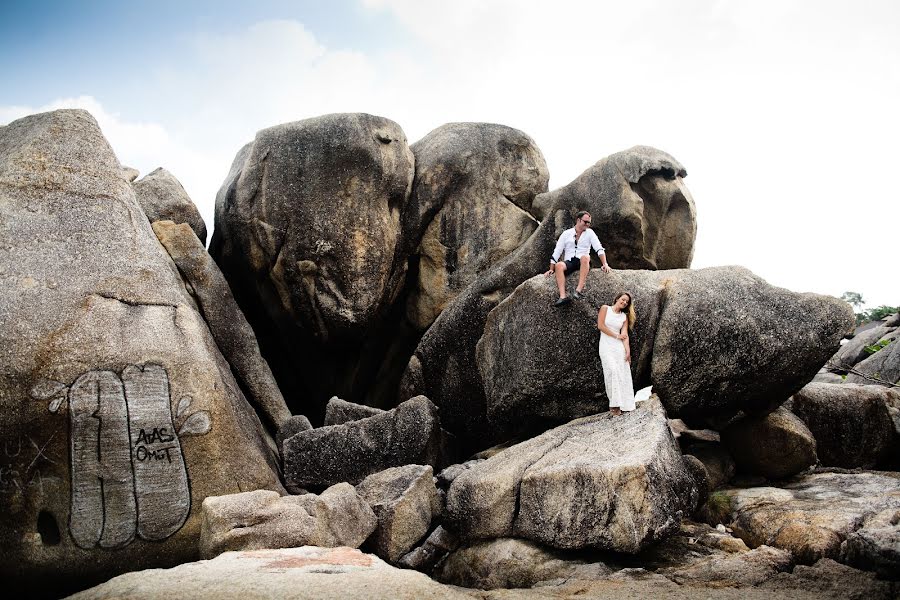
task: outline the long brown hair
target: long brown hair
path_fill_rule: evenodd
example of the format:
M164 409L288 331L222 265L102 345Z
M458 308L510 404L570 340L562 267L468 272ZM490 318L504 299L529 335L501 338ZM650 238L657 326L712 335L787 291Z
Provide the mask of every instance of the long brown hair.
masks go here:
M625 312L628 323L628 328L632 330L636 319L636 315L634 305L633 296L630 292L622 291L616 294L613 304L614 304L623 296L628 296L628 304L624 312Z

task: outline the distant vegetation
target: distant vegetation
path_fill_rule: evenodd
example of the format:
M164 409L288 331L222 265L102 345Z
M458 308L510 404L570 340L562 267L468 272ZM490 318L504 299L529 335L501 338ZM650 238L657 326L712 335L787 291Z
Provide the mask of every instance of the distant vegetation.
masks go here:
M861 294L856 292L847 291L842 294L840 298L850 304L854 309L856 316L856 323L859 325L869 322L882 319L894 313L900 312L900 307L883 305L878 307L866 310L861 310L865 302Z

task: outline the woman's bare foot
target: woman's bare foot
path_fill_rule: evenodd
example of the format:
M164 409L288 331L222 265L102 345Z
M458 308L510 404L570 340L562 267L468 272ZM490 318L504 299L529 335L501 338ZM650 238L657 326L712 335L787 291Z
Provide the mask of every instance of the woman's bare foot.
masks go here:
M612 407L614 408L609 409L613 416L618 416L622 415L622 413L621 409L617 407Z

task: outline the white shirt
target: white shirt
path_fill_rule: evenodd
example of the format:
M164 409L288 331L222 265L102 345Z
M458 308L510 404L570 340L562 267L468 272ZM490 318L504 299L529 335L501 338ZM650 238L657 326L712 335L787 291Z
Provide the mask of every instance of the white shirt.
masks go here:
M563 260L568 260L573 257L580 258L589 254L592 247L598 255L604 255L605 252L598 238L592 229L587 229L581 234L576 246L576 231L574 227L564 231L560 236L552 255L553 262L558 262L561 254L563 255Z

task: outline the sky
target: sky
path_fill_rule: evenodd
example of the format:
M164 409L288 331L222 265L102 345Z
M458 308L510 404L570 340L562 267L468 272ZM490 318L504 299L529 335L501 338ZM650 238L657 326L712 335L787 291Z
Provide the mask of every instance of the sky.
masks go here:
M551 190L565 185L601 158L636 145L650 145L670 153L687 168L686 184L696 203L698 231L692 268L740 264L776 286L837 296L848 290L862 294L867 306L900 305L900 280L896 267L900 187L891 183L900 161L900 3L892 0L815 1L635 0L624 1L434 0L230 1L5 1L0 6L0 125L35 112L73 106L93 113L122 164L136 168L144 175L162 165L181 182L212 228L215 196L237 151L264 127L335 112L363 112L387 117L401 125L411 144L445 122L496 122L522 130L533 138L547 160Z

